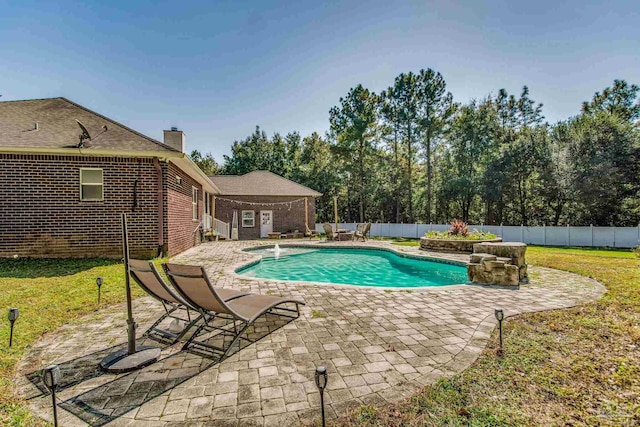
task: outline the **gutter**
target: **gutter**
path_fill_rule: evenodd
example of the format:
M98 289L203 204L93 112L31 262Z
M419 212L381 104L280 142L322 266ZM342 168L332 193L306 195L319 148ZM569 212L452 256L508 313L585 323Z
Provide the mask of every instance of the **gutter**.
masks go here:
M163 192L163 188L162 169L158 158L154 156L153 162L156 170L157 190L158 216L158 257L162 257L163 253L164 237L164 215Z
M58 148L36 147L22 147L0 146L0 153L17 154L51 154L68 155L122 157L157 157L161 159L175 158L179 158L185 155L184 153L169 151L148 151L126 150L121 151L89 148Z

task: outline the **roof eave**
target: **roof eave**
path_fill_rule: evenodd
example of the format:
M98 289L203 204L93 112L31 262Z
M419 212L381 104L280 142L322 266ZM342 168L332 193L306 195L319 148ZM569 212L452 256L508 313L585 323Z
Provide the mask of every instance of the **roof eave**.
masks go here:
M191 175L194 179L202 185L204 189L211 193L216 195L220 194L220 190L218 188L209 178L187 155L183 153L178 153L183 155L179 157L173 157L169 159L187 173L186 169L190 170L195 174Z
M174 158L184 156L184 153L173 151L168 151L160 150L156 151L138 150L118 150L120 151L91 148L60 148L38 147L24 147L0 146L0 153L29 154L79 155L88 156L144 157Z

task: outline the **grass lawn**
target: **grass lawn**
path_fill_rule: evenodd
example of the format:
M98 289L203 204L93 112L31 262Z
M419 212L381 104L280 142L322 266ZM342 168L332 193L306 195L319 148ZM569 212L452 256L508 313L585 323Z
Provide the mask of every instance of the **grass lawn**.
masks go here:
M42 335L97 309L97 294L96 277L103 277L101 306L105 306L125 300L124 277L124 266L118 261L102 259L58 260L0 259L0 362L0 426L37 426L46 424L30 414L23 403L13 393L13 378L15 365L29 346ZM15 324L13 346L8 349L9 325L7 314L9 307L19 307L20 315ZM142 291L136 286L132 286L134 296L142 296Z
M509 319L505 325L506 354L501 360L495 357L495 339L470 369L449 380L444 380L405 403L387 407L365 407L338 421L340 425L386 426L423 425L495 425L639 425L640 416L640 261L627 251L531 247L528 252L528 262L594 277L606 285L609 291L600 301L572 309L529 314ZM24 403L14 396L12 383L16 363L29 346L40 336L97 309L95 277L103 277L102 306L124 301L123 268L119 262L111 260L0 260L0 310L0 358L0 426L45 425L30 414ZM12 306L20 307L20 317L16 323L13 348L7 349L9 329L5 310ZM143 293L133 286L135 296ZM399 243L416 244L411 240Z
M530 247L526 257L530 264L560 269L596 278L609 290L599 301L571 309L527 314L508 319L505 323L505 356L496 358L497 334L473 366L453 378L441 381L406 402L386 407L365 406L332 424L356 426L520 426L525 425L590 426L594 425L633 426L640 424L640 262L630 251L593 249Z

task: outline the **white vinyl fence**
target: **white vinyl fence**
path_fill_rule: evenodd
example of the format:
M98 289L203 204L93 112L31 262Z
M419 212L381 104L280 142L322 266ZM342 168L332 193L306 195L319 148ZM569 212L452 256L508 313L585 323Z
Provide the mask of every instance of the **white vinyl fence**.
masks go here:
M548 246L573 246L630 248L640 246L640 226L632 227L558 226L534 226L530 227L520 226L512 226L468 225L470 230L478 230L493 233L507 241L523 242L529 244ZM424 236L428 231L445 231L449 229L450 225L434 224L406 224L384 223L373 223L371 229L370 236L417 238ZM338 228L353 231L356 227L357 223L339 223ZM320 234L324 232L322 224L316 224L316 229Z

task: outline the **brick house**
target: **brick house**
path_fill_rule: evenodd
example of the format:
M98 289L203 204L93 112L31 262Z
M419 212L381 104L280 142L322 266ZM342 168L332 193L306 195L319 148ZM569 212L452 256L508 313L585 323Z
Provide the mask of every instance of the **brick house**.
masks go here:
M218 192L215 186L184 152L185 136L175 128L164 132L164 143L143 135L119 123L63 98L0 102L0 256L55 257L121 256L121 212L128 213L131 253L135 257L172 256L189 248L200 242L200 230L211 227L212 195Z
M315 198L323 195L318 192L268 171L256 171L239 176L229 175L216 175L209 177L220 193L214 195L214 216L217 220L233 225L234 211L237 216L238 239L242 240L262 238L268 237L268 233L276 233L291 234L297 231L304 234L307 228L315 229Z

